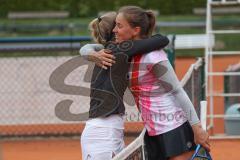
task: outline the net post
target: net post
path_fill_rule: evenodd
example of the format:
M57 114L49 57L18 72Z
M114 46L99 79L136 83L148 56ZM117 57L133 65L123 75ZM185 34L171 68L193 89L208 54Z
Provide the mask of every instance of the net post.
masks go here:
M200 104L200 108L201 106L200 111L200 118L201 124L204 130L207 130L207 126L206 128L207 124L207 101L201 101Z

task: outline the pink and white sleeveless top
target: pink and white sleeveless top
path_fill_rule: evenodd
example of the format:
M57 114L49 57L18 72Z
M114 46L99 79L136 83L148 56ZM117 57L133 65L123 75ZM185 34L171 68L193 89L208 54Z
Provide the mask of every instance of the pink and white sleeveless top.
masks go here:
M145 126L150 136L158 135L169 131L174 129L178 127L187 121L185 114L182 109L174 100L174 95L170 93L163 93L164 89L161 85L161 81L158 79L156 77L151 70L154 64L156 64L162 61L167 61L168 59L166 53L162 50L157 50L147 54L134 56L131 63L129 74L129 87L133 94L135 99L136 104L141 113Z

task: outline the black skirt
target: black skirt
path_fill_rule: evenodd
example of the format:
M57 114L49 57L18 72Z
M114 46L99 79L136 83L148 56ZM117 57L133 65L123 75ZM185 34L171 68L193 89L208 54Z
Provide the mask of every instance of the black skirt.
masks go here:
M145 144L145 148L147 160L167 160L168 158L176 156L181 154L185 152L195 150L196 146L194 142L194 135L191 127L188 121L182 125L175 129L165 133L155 136L149 136L147 132L146 133L144 137Z

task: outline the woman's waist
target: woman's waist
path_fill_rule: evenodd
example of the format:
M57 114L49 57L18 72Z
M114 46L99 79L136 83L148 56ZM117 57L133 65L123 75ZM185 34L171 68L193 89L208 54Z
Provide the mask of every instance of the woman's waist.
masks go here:
M112 128L119 129L124 129L124 119L122 115L118 114L113 114L115 115L111 115L107 117L102 117L92 118L86 121L86 125L92 125L100 127Z
M164 121L146 122L145 124L146 130L147 128L148 133L150 136L154 136L162 134L175 129L187 122L187 120L183 118L184 119L176 120L178 121L174 121L162 122Z

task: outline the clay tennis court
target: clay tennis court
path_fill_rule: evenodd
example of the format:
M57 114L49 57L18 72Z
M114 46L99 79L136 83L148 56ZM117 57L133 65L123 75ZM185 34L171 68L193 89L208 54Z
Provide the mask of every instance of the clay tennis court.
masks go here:
M81 160L81 153L79 141L78 139L71 140L67 139L60 139L56 140L36 140L32 141L32 140L17 141L3 142L2 146L3 148L3 159L6 160ZM214 160L238 160L239 156L238 154L240 147L240 140L211 140L211 146L212 148L211 153ZM127 138L128 142L130 138Z
M38 138L30 139L32 138L24 139L6 139L1 142L0 155L0 159L7 160L81 160L81 150L78 136L69 138L65 137L61 138ZM240 149L240 139L236 139L228 140L230 139L213 140L212 138L211 143L212 148L211 153L214 160L238 160L239 156L238 152ZM232 56L224 57L218 56L214 61L214 71L223 71L227 68L229 64L235 64L240 62L240 56ZM195 58L176 58L176 72L180 80L186 72L190 65L195 62ZM224 134L224 122L221 118L217 120L215 120L215 124L214 129L209 130L209 133L214 134ZM214 106L218 106L216 113L223 114L224 108L224 103L222 99L218 99L214 105ZM223 90L223 78L218 77L215 81L218 90ZM131 142L134 138L134 137L129 136L125 138L127 144ZM126 128L126 132L131 131L132 126ZM79 126L80 129L84 126Z

